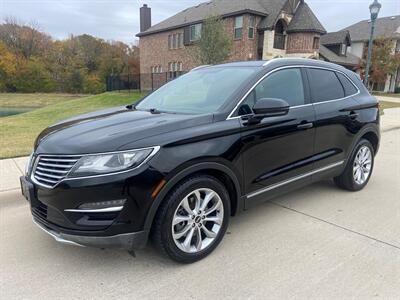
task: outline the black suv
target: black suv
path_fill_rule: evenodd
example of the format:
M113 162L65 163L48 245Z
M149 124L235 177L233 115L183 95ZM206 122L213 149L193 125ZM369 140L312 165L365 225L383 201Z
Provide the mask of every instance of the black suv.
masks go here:
M20 177L23 193L30 202L34 222L60 242L105 248L112 247L130 250L144 247L150 235L156 247L176 261L190 263L205 257L216 248L225 234L230 217L254 205L286 192L323 179L333 178L339 187L354 191L362 189L370 178L379 144L379 109L377 100L369 94L356 74L340 66L315 60L297 59L277 59L265 62L245 62L197 68L160 88L134 105L114 108L80 116L54 125L43 131L37 139L25 177Z

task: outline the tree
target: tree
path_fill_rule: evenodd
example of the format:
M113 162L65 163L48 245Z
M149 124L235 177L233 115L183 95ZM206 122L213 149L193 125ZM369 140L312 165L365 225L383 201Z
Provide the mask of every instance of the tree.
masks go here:
M20 22L13 18L6 18L0 26L0 91L17 92L50 92L99 93L104 91L105 87L106 77L111 74L138 74L140 66L139 61L139 52L137 47L114 41L108 41L88 35L71 36L64 40L54 40L49 36L39 30L39 26L34 23L27 25Z
M21 55L28 60L32 56L43 54L48 51L51 46L51 37L39 31L39 27L36 23L32 22L31 24L26 25L19 22L14 18L9 17L5 19L4 23L0 27L0 40L12 51L16 54Z
M372 51L371 65L370 72L370 77L369 77L371 84L385 84L388 75L393 75L397 70L400 66L400 54L394 52L394 43L389 39L382 37L374 40ZM366 61L362 61L362 68L365 70Z
M225 30L224 21L219 17L215 16L211 16L206 19L203 24L202 29L201 37L195 44L195 55L199 61L203 64L217 64L225 62L229 57L231 51L232 45L231 39Z
M16 73L17 67L16 61L16 57L12 52L8 50L6 46L0 40L0 92L9 91L7 90L12 90L12 82L14 81Z

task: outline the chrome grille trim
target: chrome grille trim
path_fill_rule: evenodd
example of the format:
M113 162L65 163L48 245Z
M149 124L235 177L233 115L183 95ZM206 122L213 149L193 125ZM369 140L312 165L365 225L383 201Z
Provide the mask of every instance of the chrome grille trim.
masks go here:
M57 156L53 155L39 155L36 159L34 164L31 179L36 183L47 188L53 188L66 177L76 163L82 156L77 156L61 155Z
M33 166L30 173L30 177L33 183L46 188L51 189L55 188L61 182L103 177L112 176L129 172L139 168L148 162L153 157L154 157L161 148L160 146L151 146L151 147L117 151L113 152L93 153L89 154L71 155L54 155L52 154L34 155L34 159ZM80 159L85 156L101 155L105 155L121 153L132 151L137 151L144 150L147 149L152 149L152 152L136 167L126 169L121 171L101 174L77 177L67 177L76 163ZM52 178L45 176L36 175L37 170L42 173L45 172L49 172L56 176L61 174L61 179L57 181ZM52 165L56 165L56 167L49 166L49 163L44 163L45 159L50 159L55 160ZM76 162L71 164L68 160L76 160ZM53 164L56 162L65 163L63 164ZM39 177L42 181L38 180Z

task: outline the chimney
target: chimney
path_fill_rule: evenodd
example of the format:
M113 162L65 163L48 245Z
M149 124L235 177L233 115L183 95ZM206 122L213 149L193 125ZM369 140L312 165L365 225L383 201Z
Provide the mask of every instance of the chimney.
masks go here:
M140 32L144 32L145 31L151 27L151 8L146 4L144 4L143 7L140 8Z

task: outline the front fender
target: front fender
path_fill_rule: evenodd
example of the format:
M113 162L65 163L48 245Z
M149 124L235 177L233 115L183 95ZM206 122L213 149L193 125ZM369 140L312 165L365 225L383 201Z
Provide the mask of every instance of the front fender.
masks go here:
M190 175L196 173L203 171L211 170L218 171L222 172L230 178L234 184L235 190L236 195L238 200L234 211L239 211L243 209L244 205L244 202L241 196L241 187L240 182L237 176L233 170L227 166L219 162L200 162L185 168L179 171L171 178L167 182L156 197L147 215L146 220L144 226L144 230L150 231L154 218L158 209L165 197L172 188L180 181Z

